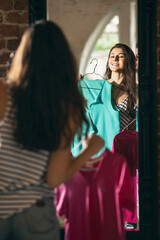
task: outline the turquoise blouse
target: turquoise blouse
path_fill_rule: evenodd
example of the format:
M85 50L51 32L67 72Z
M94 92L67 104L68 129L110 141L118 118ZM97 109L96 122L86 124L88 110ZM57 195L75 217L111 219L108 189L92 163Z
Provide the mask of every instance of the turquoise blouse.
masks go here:
M105 148L112 150L112 145L114 136L119 132L120 132L120 119L119 110L114 103L112 97L112 84L109 83L106 79L96 80L91 80L84 78L79 83L79 88L83 95L86 100L86 114L90 124L88 134L89 135L94 132L95 132L104 139L105 143L105 145L103 149L97 154L94 156L99 156ZM78 136L76 134L74 141L72 145L72 153L74 157L77 156L82 147L80 140L78 140ZM83 126L83 131L81 136L81 140L84 136L86 127L84 123Z

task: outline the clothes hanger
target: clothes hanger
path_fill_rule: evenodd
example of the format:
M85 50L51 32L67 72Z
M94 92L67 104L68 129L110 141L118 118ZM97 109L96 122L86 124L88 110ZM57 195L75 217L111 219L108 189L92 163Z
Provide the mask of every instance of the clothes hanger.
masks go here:
M96 63L94 67L93 72L84 74L82 77L83 77L89 74L94 74L101 77L103 79L105 78L101 75L97 73L95 72L97 71L95 71L98 64L98 60L95 58L93 58L90 62L91 65L95 59Z
M102 156L100 154L100 156L95 158L91 158L90 160L85 163L85 165L91 165L98 162L102 160Z
M98 168L84 168L84 167L79 170L81 171L86 171L84 172L90 171L94 171Z
M101 154L99 157L93 158L86 162L85 161L85 166L87 167L83 167L79 170L82 171L94 171L98 168L96 167L89 167L96 163L101 161L103 157Z
M81 80L83 80L84 76L88 75L89 74L96 74L94 75L99 76L103 79L105 78L101 75L97 73L96 72L95 70L98 64L98 60L95 58L93 58L90 62L91 65L95 59L96 61L96 63L94 67L93 72L84 74L83 76L82 74ZM81 87L84 88L86 88L98 90L102 90L98 88L97 88Z
M133 119L130 123L126 125L123 129L125 129L129 126L135 121L136 121L136 117L135 119Z

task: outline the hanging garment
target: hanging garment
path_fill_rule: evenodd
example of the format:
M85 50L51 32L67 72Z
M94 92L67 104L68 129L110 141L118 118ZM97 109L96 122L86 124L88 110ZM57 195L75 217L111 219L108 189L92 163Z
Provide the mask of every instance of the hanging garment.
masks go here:
M65 228L65 240L107 240L105 239L114 240L124 240L125 236L122 207L125 207L131 210L134 208L133 195L131 184L130 174L127 166L126 159L122 156L118 154L114 154L107 149L102 153L100 162L90 165L85 166L71 179L57 188L55 190L55 204L58 217L59 216L66 215Z
M137 223L137 197L138 177L137 172L138 174L138 133L137 131L125 130L125 129L116 135L113 141L113 147L112 151L115 153L119 153L126 157L129 169L130 169L132 185L134 192L134 198L135 206L132 212L126 209L124 211L124 218L125 222L133 223Z
M98 132L96 133L103 138L105 142L105 146L104 147L96 156L100 155L104 150L106 147L110 150L112 150L113 139L115 135L119 132L120 132L120 121L119 110L113 102L112 95L112 84L109 83L106 79L96 80L89 80L85 78L83 78L83 79L79 84L80 90L82 94L86 100L86 115L90 123L90 127L89 130L88 135L94 132ZM77 136L76 136L72 145L72 153L75 158L79 153L82 147L83 146L79 145L79 140ZM83 138L85 134L86 125L83 125L83 132L81 138ZM77 144L78 147L76 147Z

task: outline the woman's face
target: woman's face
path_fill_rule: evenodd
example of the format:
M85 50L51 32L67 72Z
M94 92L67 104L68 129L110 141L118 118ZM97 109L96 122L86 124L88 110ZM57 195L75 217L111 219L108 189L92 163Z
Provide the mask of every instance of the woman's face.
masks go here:
M108 64L111 71L114 72L122 72L124 70L125 64L125 56L123 50L120 48L114 48L110 53Z

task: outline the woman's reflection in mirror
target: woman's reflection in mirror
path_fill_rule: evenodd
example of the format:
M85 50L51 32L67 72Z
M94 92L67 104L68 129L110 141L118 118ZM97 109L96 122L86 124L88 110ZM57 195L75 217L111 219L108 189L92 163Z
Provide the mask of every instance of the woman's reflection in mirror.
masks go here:
M116 105L120 111L120 121L121 129L125 128L134 118L135 120L135 107L134 109L136 102L136 90L135 71L136 73L135 64L135 56L133 52L127 45L120 43L119 43L114 46L110 50L108 59L107 63L105 76L108 82L112 83L112 94L113 100ZM129 125L128 129L135 129L135 122L132 123L134 124Z
M136 74L137 64L135 55L132 50L128 46L124 44L118 43L110 50L108 60L107 62L106 75L107 80L112 84L112 94L113 100L120 112L120 122L121 132L115 136L113 143L113 151L123 154L126 158L130 169L132 178L134 195L135 207L133 212L129 212L128 210L124 210L125 228L129 230L137 229L137 182L138 178L137 174L138 164L138 146L137 142L138 138L138 133L135 131L137 126L136 115L136 98ZM124 131L124 129L132 130L134 131ZM127 147L130 150L126 150ZM129 153L132 152L132 154Z

